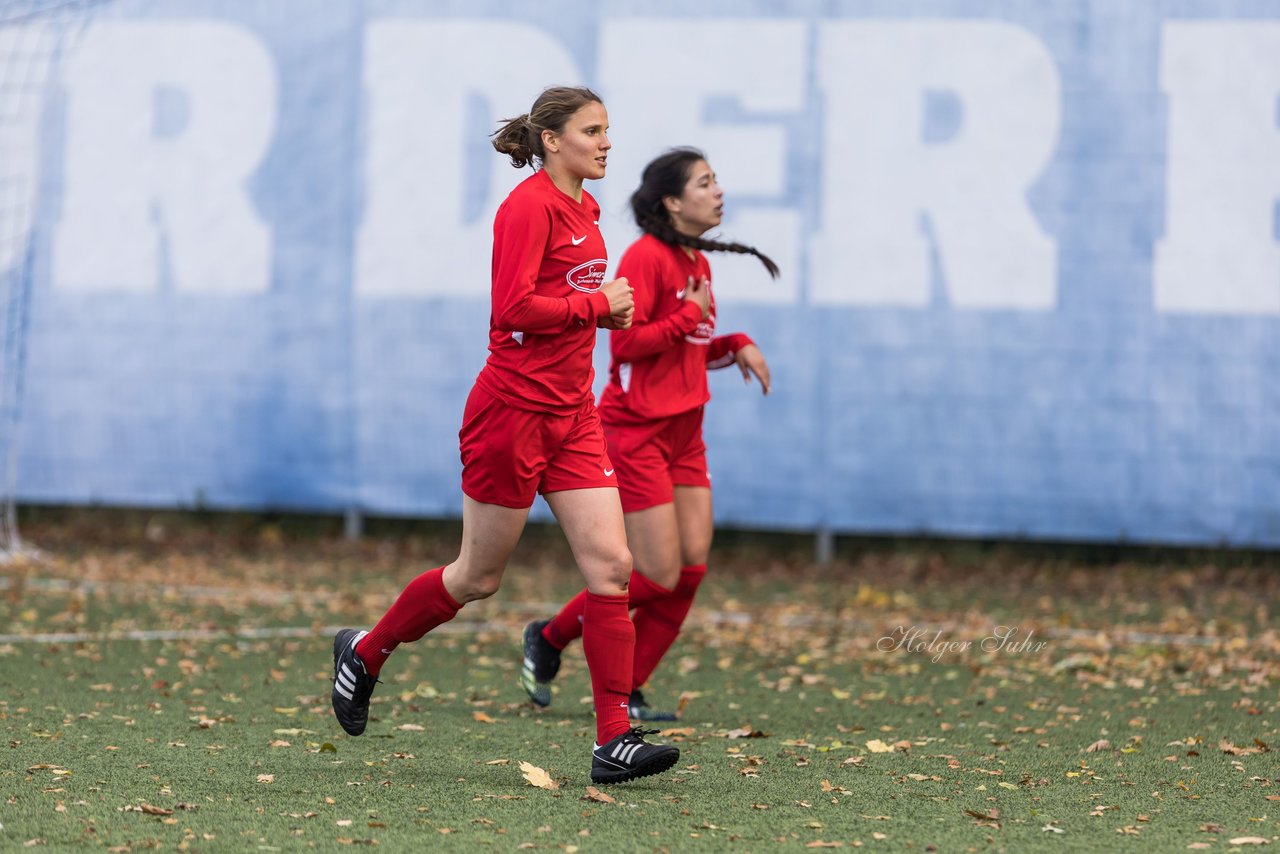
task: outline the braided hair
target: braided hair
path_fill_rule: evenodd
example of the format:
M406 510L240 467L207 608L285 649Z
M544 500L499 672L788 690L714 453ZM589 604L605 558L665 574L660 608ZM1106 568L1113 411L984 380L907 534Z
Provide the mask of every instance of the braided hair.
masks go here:
M546 157L541 135L544 130L562 133L566 123L580 108L592 102L603 103L599 95L587 87L556 86L545 88L535 101L529 112L514 118L501 120L504 125L492 134L492 146L500 153L508 156L516 169L531 165L538 169Z
M704 251L718 251L752 255L758 258L773 278L777 278L779 270L775 262L755 248L744 244L707 239L682 233L675 228L664 204L664 198L682 195L692 167L697 161L705 161L706 157L700 150L690 147L682 147L669 150L649 163L643 171L640 185L629 199L634 218L641 231L667 243Z

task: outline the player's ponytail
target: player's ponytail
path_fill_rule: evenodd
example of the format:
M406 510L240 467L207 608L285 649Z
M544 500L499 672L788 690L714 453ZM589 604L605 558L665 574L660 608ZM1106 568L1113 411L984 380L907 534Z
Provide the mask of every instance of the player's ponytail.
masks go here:
M499 153L509 156L514 167L521 168L534 162L534 157L540 154L540 140L534 137L528 113L515 118L502 120L506 123L492 135L492 145ZM534 149L535 141L539 148Z
M640 185L631 196L630 202L634 218L640 230L668 243L705 251L719 251L753 255L758 258L772 277L776 279L780 271L775 262L755 248L744 244L707 239L684 234L674 227L663 199L681 196L689 179L689 173L694 163L707 160L703 152L691 147L673 148L651 161L644 169Z
M503 125L492 136L492 146L500 153L508 156L516 169L531 165L539 169L546 157L541 134L545 130L561 133L570 117L582 107L592 102L603 103L599 95L585 87L558 86L545 89L535 101L529 112L514 118L501 120Z

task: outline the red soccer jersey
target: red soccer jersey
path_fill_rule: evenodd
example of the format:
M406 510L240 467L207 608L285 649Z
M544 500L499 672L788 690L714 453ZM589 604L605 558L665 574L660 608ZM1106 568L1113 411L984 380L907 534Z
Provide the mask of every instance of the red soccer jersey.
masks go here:
M706 370L732 364L737 351L753 342L743 333L716 337L714 296L708 318L702 319L700 307L684 298L689 279L710 281L710 267L703 253L695 251L691 254L646 233L628 248L619 265L618 276L627 278L634 291L635 313L631 329L611 332L610 380L600 399L601 418L608 423L637 423L666 417L698 408L710 398Z
M592 357L598 318L609 314L608 298L600 292L607 264L605 244L598 225L600 207L584 189L581 204L557 188L542 169L515 187L495 214L489 356L477 380L492 395L517 408L561 414L572 414L590 397L593 378Z

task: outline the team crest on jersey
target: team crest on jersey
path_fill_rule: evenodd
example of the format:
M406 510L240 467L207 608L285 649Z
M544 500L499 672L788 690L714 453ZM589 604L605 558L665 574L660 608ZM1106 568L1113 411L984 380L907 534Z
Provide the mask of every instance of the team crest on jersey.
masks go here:
M714 334L714 315L712 315L709 320L704 320L700 322L692 333L685 336L685 341L692 344L705 345L709 344Z
M578 291L593 292L598 291L604 282L604 277L608 261L604 259L595 259L578 266L569 271L566 275L567 283Z

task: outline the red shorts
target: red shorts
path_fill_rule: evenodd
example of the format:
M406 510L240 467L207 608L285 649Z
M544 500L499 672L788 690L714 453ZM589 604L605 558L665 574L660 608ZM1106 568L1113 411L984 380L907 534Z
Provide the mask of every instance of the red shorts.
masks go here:
M476 501L515 508L530 508L536 495L576 488L617 487L617 478L606 450L601 424L594 402L589 398L578 412L566 416L520 409L507 404L477 384L471 391L464 410L463 423L459 433L463 492Z
M605 424L604 430L611 459L616 461L620 498L624 512L632 512L672 502L674 486L710 487L710 476L707 469L705 444L702 436L703 406L684 413L643 424Z

